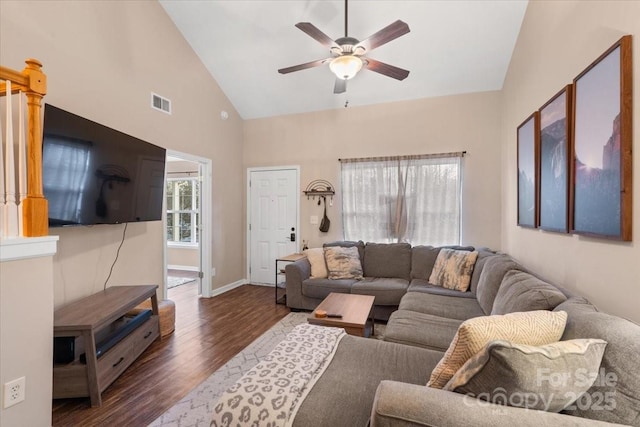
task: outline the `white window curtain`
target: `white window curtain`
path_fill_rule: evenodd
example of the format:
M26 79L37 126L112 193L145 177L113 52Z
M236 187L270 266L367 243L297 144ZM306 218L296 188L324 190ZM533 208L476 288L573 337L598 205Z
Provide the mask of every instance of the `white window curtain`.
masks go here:
M449 153L438 155L412 156L357 159L341 159L343 228L345 240L359 240L382 243L407 242L413 245L448 245L460 243L461 213L462 153Z

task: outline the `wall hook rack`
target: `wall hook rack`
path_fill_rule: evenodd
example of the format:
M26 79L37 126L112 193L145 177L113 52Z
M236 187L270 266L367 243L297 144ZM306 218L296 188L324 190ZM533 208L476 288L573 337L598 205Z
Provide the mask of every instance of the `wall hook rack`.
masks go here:
M331 199L331 203L333 200L333 195L335 194L334 187L329 181L319 179L313 181L309 183L305 190L303 191L308 200L310 198L315 199L316 195L319 198L329 196Z

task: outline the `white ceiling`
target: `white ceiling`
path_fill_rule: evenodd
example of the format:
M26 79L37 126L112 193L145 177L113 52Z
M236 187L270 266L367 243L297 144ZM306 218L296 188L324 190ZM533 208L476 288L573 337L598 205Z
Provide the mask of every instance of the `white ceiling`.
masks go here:
M344 36L344 1L314 0L254 0L198 1L160 0L161 4L244 120L249 119L338 108L352 106L501 89L527 5L527 0L443 0L352 0L349 4L348 22L349 36L363 40L399 18L409 25L411 32L370 52L366 56L409 70L411 74L403 81L399 81L365 69L348 82L346 94L333 94L334 77L327 65L283 75L278 73L278 69L331 56L326 48L293 25L299 22L310 22L333 39Z

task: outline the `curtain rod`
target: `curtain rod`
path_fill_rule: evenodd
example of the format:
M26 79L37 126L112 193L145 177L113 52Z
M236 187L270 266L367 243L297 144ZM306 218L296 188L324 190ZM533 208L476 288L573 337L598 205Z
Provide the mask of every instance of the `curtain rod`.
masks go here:
M346 162L344 163L355 162L380 161L387 160L407 160L430 159L435 158L458 157L463 157L468 152L466 151L456 152L442 153L430 154L414 155L392 156L371 157L361 158L352 158L344 159L338 158L339 162Z

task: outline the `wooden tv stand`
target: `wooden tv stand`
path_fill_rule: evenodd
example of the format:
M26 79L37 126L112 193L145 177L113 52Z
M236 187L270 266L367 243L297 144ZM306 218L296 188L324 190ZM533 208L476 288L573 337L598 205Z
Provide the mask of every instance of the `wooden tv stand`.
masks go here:
M157 285L144 285L142 286L114 286L60 308L54 312L54 337L81 337L76 340L74 361L67 364L54 364L53 373L53 398L90 397L92 407L101 406L101 392L113 382L159 335L158 304L156 294ZM152 308L152 316L106 352L98 359L96 355L96 334L112 325L117 320L150 297ZM80 361L79 356L83 350L86 355L86 364Z

